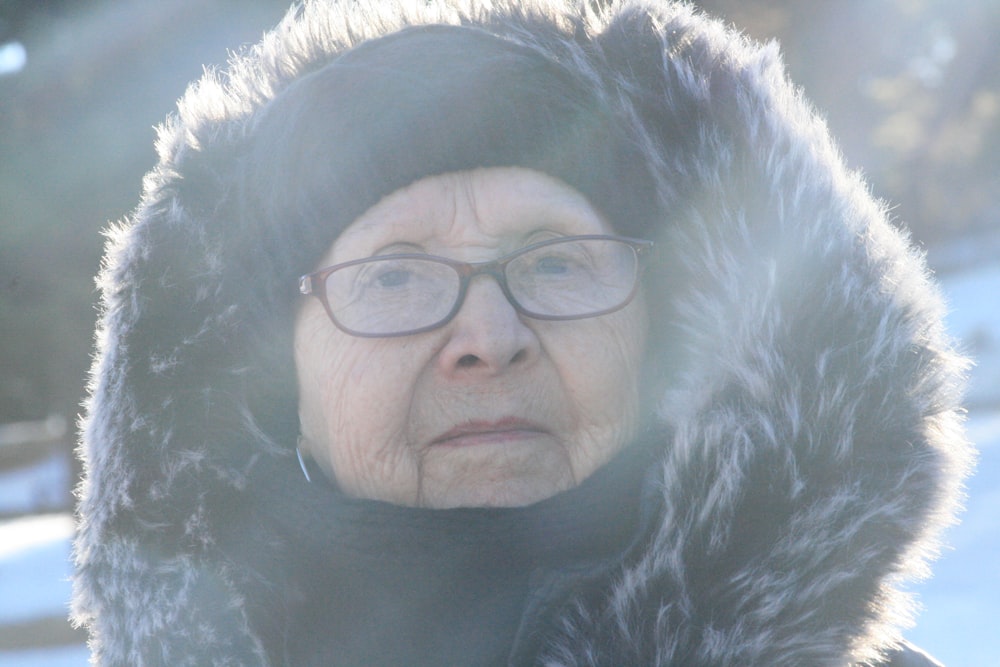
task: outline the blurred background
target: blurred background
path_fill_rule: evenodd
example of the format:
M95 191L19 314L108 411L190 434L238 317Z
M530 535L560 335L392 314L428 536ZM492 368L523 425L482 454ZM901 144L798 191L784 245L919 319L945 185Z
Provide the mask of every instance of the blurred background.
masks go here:
M99 268L104 226L127 215L140 197L142 175L154 164L155 127L205 66L224 65L229 50L254 42L286 12L289 0L0 0L0 665L86 665L84 638L65 623L72 487L80 471L71 453L91 352L97 297L93 277ZM876 195L891 202L898 223L909 228L944 285L950 304L950 328L977 362L970 391L970 436L982 450L978 473L969 486L968 512L948 536L953 546L936 567L936 576L917 590L926 608L909 637L951 666L997 664L1000 640L994 628L1000 605L1000 395L1000 38L1000 0L706 0L695 3L761 40L779 40L792 77L827 118L849 165L865 172Z

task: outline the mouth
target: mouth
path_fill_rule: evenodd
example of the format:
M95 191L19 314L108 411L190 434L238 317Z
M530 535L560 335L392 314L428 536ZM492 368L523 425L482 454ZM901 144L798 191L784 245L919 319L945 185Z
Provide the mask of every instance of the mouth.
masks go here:
M500 444L527 440L549 435L548 430L534 422L516 417L507 417L496 421L478 420L471 420L458 425L435 438L431 442L431 446L461 447L484 444Z

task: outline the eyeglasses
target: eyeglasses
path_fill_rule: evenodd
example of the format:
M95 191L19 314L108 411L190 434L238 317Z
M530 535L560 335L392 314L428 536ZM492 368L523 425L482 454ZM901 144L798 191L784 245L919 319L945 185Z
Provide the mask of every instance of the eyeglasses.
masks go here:
M582 235L551 239L530 245L490 262L468 263L426 254L395 254L348 261L300 277L300 292L320 299L333 323L346 333L361 337L392 337L416 334L443 326L459 312L473 277L484 274L494 278L513 307L522 315L540 320L573 320L599 316L621 309L631 301L636 293L640 257L650 250L653 242L610 235Z

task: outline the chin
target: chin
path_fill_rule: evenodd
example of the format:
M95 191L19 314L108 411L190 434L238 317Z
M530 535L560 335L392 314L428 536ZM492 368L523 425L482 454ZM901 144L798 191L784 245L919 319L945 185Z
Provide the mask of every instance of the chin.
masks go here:
M557 441L545 439L503 444L499 446L475 446L438 449L422 460L417 505L430 508L483 507L518 507L533 504L577 485L570 459Z
M571 488L574 484L563 479L556 480L518 479L484 482L439 489L422 489L419 505L426 508L441 509L464 507L484 507L495 508L527 506L539 502Z

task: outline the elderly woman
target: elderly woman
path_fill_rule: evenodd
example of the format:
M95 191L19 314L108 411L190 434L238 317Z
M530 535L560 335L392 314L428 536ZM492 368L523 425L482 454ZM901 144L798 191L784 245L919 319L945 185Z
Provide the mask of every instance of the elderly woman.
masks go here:
M934 665L900 638L910 608L899 587L922 571L953 511L970 455L961 432L957 396L963 364L942 332L939 300L921 262L856 176L846 171L822 124L785 78L773 48L757 46L681 4L628 5L600 15L581 6L530 6L331 3L316 0L296 9L258 45L191 87L159 136L160 163L147 178L142 203L125 224L113 229L103 276L104 312L83 439L87 476L80 503L75 619L88 628L98 665Z

